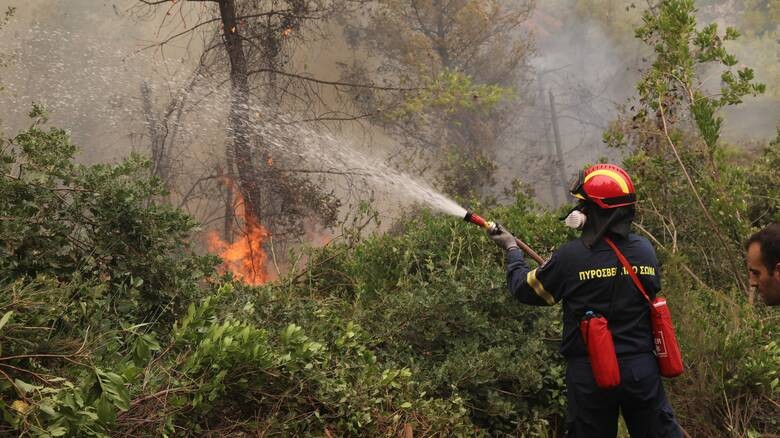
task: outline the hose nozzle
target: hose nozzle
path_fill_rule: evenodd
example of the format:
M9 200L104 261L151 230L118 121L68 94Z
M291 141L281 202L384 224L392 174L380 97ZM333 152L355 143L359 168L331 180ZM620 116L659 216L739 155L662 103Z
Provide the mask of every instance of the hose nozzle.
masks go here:
M476 214L470 211L467 211L464 217L465 221L472 223L481 227L488 231L488 233L494 233L498 231L498 227L496 223L491 221L487 221L483 218Z
M467 222L469 222L479 226L487 231L490 235L501 234L503 227L496 223L491 221L487 221L483 218L470 211L467 211L463 219ZM544 264L544 260L526 244L519 239L515 239L518 247L526 254L528 255L541 266Z

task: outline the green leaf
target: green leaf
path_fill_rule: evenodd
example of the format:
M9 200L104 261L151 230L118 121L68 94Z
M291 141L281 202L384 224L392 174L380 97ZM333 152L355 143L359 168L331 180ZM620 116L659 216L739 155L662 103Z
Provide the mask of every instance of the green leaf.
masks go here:
M51 404L46 400L45 400L38 404L38 409L50 417L54 418L58 415L57 413Z
M112 404L104 394L104 395L97 399L95 406L99 420L107 424L113 424L116 420L116 413L114 405Z
M7 312L6 312L0 320L0 330L9 322L15 311L11 310Z
M129 398L129 392L125 385L124 379L118 374L111 372L106 372L96 368L95 370L101 389L109 401L117 408L123 411L128 410L130 405Z
M46 429L49 435L53 437L65 436L68 432L68 429L62 426L50 426L50 427Z
M21 391L24 396L30 393L35 390L39 390L43 388L43 386L33 385L34 384L29 384L17 378L18 379L14 379L14 383L17 388Z

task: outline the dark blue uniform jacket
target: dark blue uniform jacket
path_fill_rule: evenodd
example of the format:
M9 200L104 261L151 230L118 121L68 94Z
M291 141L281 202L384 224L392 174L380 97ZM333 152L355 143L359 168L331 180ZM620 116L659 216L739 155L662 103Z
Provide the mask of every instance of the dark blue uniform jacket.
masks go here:
M563 305L563 331L560 353L566 357L588 356L579 330L579 322L586 311L591 310L607 317L612 332L616 353L620 356L654 351L650 324L648 303L636 287L610 247L602 240L589 249L580 238L564 244L540 267L532 270L524 260L522 250L507 251L507 269L508 287L511 294L523 303L533 305L552 305L561 300ZM647 239L630 233L627 238L612 237L613 241L633 266L651 300L660 289L660 272L654 249Z

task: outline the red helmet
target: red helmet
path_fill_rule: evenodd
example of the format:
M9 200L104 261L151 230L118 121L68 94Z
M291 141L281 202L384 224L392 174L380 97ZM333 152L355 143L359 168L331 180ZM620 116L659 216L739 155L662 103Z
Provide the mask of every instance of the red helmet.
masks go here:
M571 194L579 199L590 200L602 209L607 209L636 204L635 188L628 174L619 166L612 164L598 164L581 171L571 187Z

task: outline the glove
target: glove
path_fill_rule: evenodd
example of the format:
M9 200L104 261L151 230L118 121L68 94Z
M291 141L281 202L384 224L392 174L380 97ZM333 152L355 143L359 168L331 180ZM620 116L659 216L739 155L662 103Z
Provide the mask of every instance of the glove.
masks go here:
M497 224L496 229L493 233L489 233L489 236L494 243L498 246L507 251L514 248L518 248L515 237L505 229L501 226Z

